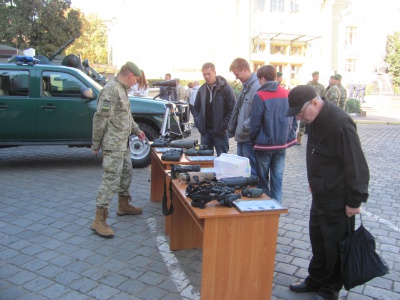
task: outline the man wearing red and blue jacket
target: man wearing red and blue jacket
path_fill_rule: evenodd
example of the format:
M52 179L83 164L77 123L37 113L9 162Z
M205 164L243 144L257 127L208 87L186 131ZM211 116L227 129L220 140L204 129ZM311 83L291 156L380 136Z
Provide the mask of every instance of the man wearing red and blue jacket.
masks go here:
M277 73L275 68L271 65L265 65L257 70L257 77L261 86L258 91L253 101L250 123L250 138L254 145L255 155L257 163L257 171L259 179L259 187L262 188L265 194L281 203L282 201L282 182L287 148L297 144L296 136L296 132L298 124L295 117L286 117L286 112L288 108L288 91L280 86L278 82L275 81Z

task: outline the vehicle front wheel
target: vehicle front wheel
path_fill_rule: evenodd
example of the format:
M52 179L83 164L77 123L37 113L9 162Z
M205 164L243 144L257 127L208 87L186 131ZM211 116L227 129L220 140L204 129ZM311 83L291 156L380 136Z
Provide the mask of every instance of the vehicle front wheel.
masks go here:
M138 168L147 167L150 163L151 158L150 153L151 148L149 142L149 141L153 141L157 138L157 134L155 130L150 126L145 124L139 123L139 128L146 134L146 139L142 141L135 135L130 136L129 145L131 154L132 166L134 168Z

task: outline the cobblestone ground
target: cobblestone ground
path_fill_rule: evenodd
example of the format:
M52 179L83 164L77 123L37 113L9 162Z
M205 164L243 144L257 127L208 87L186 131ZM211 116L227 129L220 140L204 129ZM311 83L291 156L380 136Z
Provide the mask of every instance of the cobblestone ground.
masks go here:
M149 202L150 168L135 169L131 190L135 203L143 207L144 213L139 216L116 217L116 198L114 198L110 211L109 223L116 233L114 239L102 239L89 229L94 216L95 198L102 174L101 155L96 159L89 149L69 148L62 146L42 146L0 149L0 299L199 299L202 250L190 250L170 252L168 248L168 237L164 235L164 218L161 211L161 203ZM371 172L369 201L363 207L363 224L376 237L377 251L389 264L390 274L373 280L348 292L342 290L340 298L349 300L400 299L400 184L399 179L400 125L359 124L358 129ZM274 281L273 286L273 299L310 299L314 294L308 293L299 295L289 291L288 284L306 276L310 253L308 233L308 221L310 201L305 168L305 145L290 148L287 153L284 181L283 202L290 212L280 217ZM231 153L235 153L235 142L231 140ZM200 138L195 129L192 138Z

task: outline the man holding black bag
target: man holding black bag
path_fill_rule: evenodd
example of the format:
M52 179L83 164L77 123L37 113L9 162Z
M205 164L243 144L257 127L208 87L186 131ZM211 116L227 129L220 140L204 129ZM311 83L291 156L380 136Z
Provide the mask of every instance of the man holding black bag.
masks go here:
M354 121L341 109L336 105L321 99L312 87L305 85L300 85L291 90L288 97L289 105L287 116L297 116L297 119L311 125L307 145L307 172L309 185L312 196L312 201L310 213L309 232L313 255L308 268L309 275L305 280L290 285L290 289L295 292L318 292L312 300L337 300L344 281L341 276L339 243L349 234L349 221L351 231L354 231L355 223L355 214L359 214L361 203L368 200L369 169L360 142Z

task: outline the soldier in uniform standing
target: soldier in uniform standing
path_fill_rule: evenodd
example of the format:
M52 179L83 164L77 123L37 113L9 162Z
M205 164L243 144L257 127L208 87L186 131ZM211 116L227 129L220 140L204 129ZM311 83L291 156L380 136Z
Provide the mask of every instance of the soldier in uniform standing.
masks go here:
M320 97L322 97L325 91L325 87L320 83L318 82L319 80L319 71L316 71L312 73L312 80L307 83L307 85L310 85L316 92Z
M347 99L347 92L345 88L343 86L341 82L342 76L340 74L336 74L336 75L339 79L338 81L338 85L340 92L339 107L343 109L344 111L346 101Z
M311 86L320 97L324 96L325 88L321 83L317 82L319 81L319 71L314 71L312 74L312 80L308 82L307 81L307 85ZM302 141L302 137L305 133L305 129L306 123L305 125L304 121L300 120L299 129L299 131L297 135L297 145L301 145Z
M328 101L338 106L339 106L339 101L341 96L340 91L338 86L339 80L339 79L338 75L332 75L330 78L329 82L329 86L327 87L325 91L324 98Z
M133 62L127 62L121 69L116 78L105 86L100 93L96 112L93 119L92 150L96 155L101 147L103 154L103 168L104 172L102 182L100 186L96 200L96 207L97 207L95 219L91 227L98 235L110 238L114 236L114 232L106 222L111 201L116 192L118 194L118 215L134 215L142 213L142 209L133 206L129 204L131 197L129 193L129 189L132 177L132 166L128 141L130 135L134 134L138 136L141 140L145 140L145 134L134 121L132 117L130 102L128 96L128 92L142 74L139 68Z

